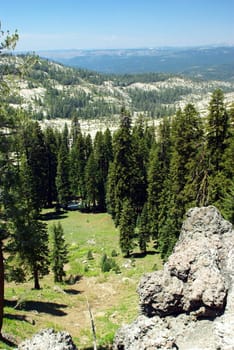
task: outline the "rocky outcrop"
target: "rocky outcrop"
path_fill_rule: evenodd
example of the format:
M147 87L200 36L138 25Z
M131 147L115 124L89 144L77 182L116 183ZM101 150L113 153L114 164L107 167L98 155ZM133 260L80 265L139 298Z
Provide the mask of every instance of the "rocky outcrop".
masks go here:
M74 344L70 335L66 332L56 332L52 329L46 329L42 330L33 336L33 338L25 341L19 345L18 350L77 350L77 348Z
M131 325L123 326L116 334L114 345L114 350L148 350L155 349L206 350L234 350L234 234L231 224L223 219L215 207L211 207L195 208L188 211L179 239L163 270L148 274L142 277L138 289L141 314Z

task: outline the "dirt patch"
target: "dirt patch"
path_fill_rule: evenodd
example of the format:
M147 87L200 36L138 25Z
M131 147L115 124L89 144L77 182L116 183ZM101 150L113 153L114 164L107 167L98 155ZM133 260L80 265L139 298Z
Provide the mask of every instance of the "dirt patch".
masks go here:
M37 329L45 328L49 323L51 327L69 332L73 338L78 338L79 344L79 349L92 345L92 336L90 322L90 316L87 303L87 300L92 312L95 323L97 334L108 333L105 326L109 323L113 325L117 328L125 321L125 311L120 312L120 306L126 296L126 300L128 300L127 294L129 293L129 280L125 281L118 276L112 275L107 278L105 276L99 277L82 277L77 283L53 289L58 295L59 312L47 312L47 309L38 309L30 304L26 301L24 305L25 307L22 312L32 319L35 324ZM133 279L130 288L133 289L135 295L135 282ZM40 305L35 300L35 306ZM47 305L44 299L43 304Z

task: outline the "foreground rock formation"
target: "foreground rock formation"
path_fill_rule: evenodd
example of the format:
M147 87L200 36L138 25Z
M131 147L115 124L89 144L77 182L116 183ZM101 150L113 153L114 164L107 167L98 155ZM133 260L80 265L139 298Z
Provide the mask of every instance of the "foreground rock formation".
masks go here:
M231 224L223 219L215 207L194 208L189 210L181 230L181 234L172 254L165 265L163 270L147 274L142 278L138 288L140 303L140 316L130 325L124 326L117 332L114 343L114 350L151 350L155 349L204 350L234 350L234 234Z
M20 344L17 350L77 350L77 348L74 344L70 335L66 332L56 332L52 329L45 329L43 330L42 330L38 333L34 335L32 339L29 339Z

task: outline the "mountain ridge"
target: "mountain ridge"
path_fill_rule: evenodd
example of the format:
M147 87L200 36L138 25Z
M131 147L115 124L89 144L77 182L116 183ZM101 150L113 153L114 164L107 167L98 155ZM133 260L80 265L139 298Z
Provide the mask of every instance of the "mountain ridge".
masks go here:
M190 76L198 76L207 79L229 79L234 79L234 46L200 46L196 47L170 47L127 49L96 49L84 50L80 49L43 51L36 52L42 57L49 58L69 66L89 69L103 73L122 74L130 74L152 72L163 72L184 74Z
M215 89L219 88L223 90L227 105L231 104L234 100L234 82L230 81L207 80L166 73L150 73L130 75L113 75L103 74L78 68L67 67L59 63L46 59L35 57L36 63L25 70L24 74L17 77L16 73L20 66L27 65L27 61L32 56L22 55L18 56L13 55L0 57L0 71L4 79L8 81L11 88L11 94L7 99L8 104L15 108L20 107L32 114L34 119L41 120L49 119L50 121L56 119L71 120L75 114L79 120L99 120L105 125L115 124L121 109L124 105L135 117L139 114L144 114L145 119L153 121L164 116L173 115L178 108L184 108L186 104L193 103L200 113L206 113L211 94Z

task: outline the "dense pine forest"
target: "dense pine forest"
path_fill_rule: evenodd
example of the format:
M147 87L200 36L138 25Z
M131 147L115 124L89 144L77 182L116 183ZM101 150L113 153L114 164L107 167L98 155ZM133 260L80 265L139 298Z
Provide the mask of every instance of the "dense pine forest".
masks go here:
M147 119L143 113L139 115L135 123L132 122L132 111L125 107L111 108L99 99L98 102L110 115L118 113L119 123L118 129L113 134L108 128L103 132L98 130L94 138L81 131L79 119L88 110L82 109L75 113L80 105L86 107L96 115L96 104L88 104L89 95L80 92L79 99L66 95L56 100L57 90L49 85L46 98L49 102L51 118L63 117L72 119L70 129L66 123L63 130L47 127L43 130L38 121L32 119L40 119L38 112L11 107L12 97L8 84L1 78L0 133L0 238L1 298L3 298L4 264L6 278L20 282L24 281L27 273L33 277L35 290L40 288L40 278L48 273L52 257L52 265L55 281L62 282L64 274L63 266L67 261L67 249L63 236L63 228L59 225L53 228L54 233L52 253L49 253L49 239L46 225L41 219L41 213L44 208L54 208L55 212L77 209L86 212L107 212L111 214L119 233L119 246L124 257L130 257L137 245L143 255L147 253L148 242L152 242L165 261L176 243L186 210L193 206L215 205L228 220L234 221L233 195L234 133L234 104L226 108L223 90L215 88L210 99L208 109L202 117L193 104L189 103L183 109L178 109L174 115L164 116L157 127L147 124ZM159 99L163 105L178 98L174 90L167 90L167 95L159 93L140 92L136 89L132 93L132 100L139 110L148 108L146 104L152 105L155 113L155 104ZM67 85L71 84L72 75L60 75ZM18 38L16 34L7 45L13 47ZM4 300L0 300L1 319ZM38 72L38 79L42 81L45 77ZM128 84L130 77L125 77L123 84ZM151 79L164 79L153 75ZM185 88L183 92L188 93L190 88ZM24 73L15 71L11 74Z
M169 254L176 240L186 210L193 206L216 205L227 219L233 221L232 197L233 193L233 123L234 107L227 111L224 104L224 98L222 90L215 90L212 96L206 118L201 118L193 105L189 104L182 110L178 110L175 117L163 119L158 127L148 126L142 114L133 127L130 113L123 108L120 115L119 129L113 135L108 128L105 132L97 131L94 139L88 134L82 133L77 117L73 117L70 131L66 124L62 131L48 127L42 130L38 122L33 121L13 110L3 110L6 124L2 124L3 170L1 195L7 215L13 220L13 226L17 233L27 225L38 225L38 232L45 232L39 221L41 209L54 206L56 210L65 210L74 208L90 212L107 211L111 214L116 225L120 230L120 244L123 254L129 256L137 241L143 253L147 252L147 242L152 238L159 247L164 258ZM22 249L13 244L12 249ZM41 243L46 243L44 237Z

